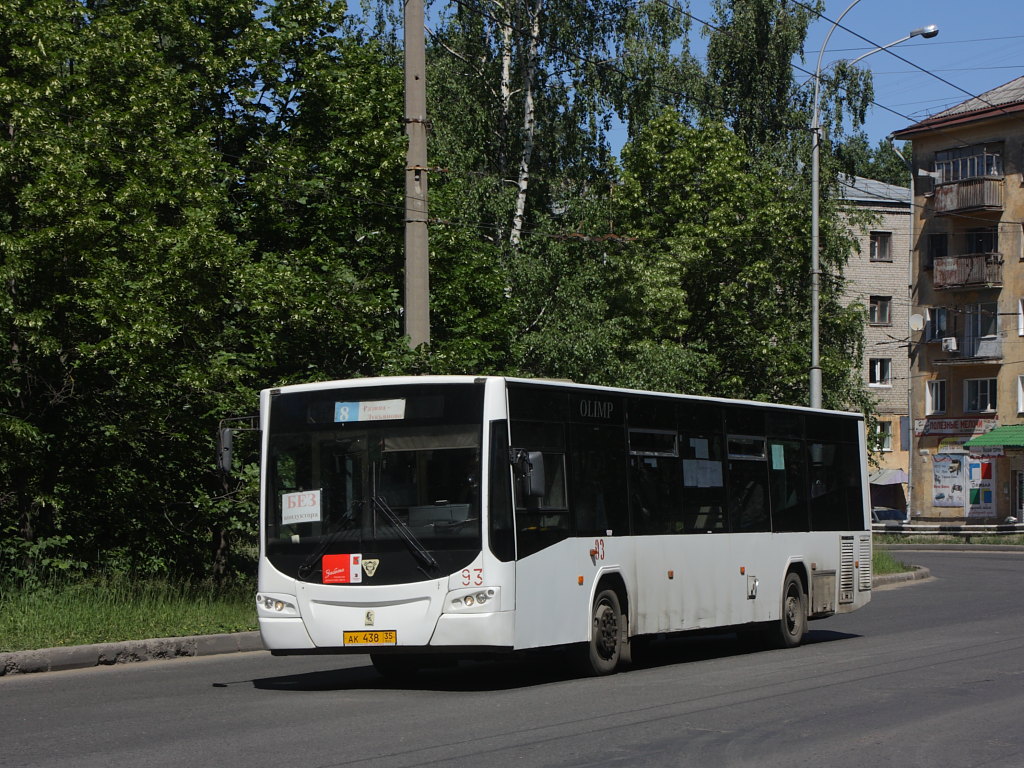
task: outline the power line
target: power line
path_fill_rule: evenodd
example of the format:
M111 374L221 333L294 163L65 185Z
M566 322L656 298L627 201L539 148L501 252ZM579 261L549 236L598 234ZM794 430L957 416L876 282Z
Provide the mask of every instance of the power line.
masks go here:
M894 50L879 45L873 41L841 24L834 21L812 7L798 0L791 0L796 4L815 14L820 18L833 24L833 26L853 35L874 48L878 48L908 65L963 93L972 99L980 101L988 106L999 110L1005 114L1009 114L1006 110L967 90L937 75L932 71L924 68L905 58Z

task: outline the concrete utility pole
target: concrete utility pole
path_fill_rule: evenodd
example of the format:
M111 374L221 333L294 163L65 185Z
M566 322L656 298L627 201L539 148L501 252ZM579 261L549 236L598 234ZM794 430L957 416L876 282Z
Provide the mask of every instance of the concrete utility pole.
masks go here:
M424 0L406 0L404 7L405 85L405 123L408 140L405 190L405 332L413 349L430 342L429 298L429 259L427 217L428 208L426 90L424 21Z

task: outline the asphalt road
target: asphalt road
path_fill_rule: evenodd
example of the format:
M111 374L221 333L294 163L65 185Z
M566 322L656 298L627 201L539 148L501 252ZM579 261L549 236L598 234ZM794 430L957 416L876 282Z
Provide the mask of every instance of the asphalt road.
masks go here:
M571 679L557 660L472 664L422 674L413 686L383 682L362 657L275 657L259 652L0 678L0 766L101 766L334 767L470 766L740 766L921 767L1024 766L1024 555L1013 553L899 553L900 558L931 568L933 579L879 590L863 611L812 624L807 644L795 650L750 652L730 637L700 637L660 644L648 666L602 679Z

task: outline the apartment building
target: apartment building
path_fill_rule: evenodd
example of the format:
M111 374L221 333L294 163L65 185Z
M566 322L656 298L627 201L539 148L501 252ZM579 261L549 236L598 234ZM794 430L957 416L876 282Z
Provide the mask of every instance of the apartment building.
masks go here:
M859 247L851 256L846 267L845 302L863 307L865 322L865 348L861 368L864 381L876 401L879 448L872 457L871 490L872 505L906 510L906 483L912 437L909 409L909 361L907 350L909 311L911 207L910 189L860 177L842 177L840 189ZM868 224L852 224L866 217L857 214L867 214Z
M914 239L911 326L911 398L913 423L911 517L922 522L1000 522L1024 509L1024 390L1024 259L1022 229L1024 212L1024 76L897 132L896 138L912 140L915 177Z

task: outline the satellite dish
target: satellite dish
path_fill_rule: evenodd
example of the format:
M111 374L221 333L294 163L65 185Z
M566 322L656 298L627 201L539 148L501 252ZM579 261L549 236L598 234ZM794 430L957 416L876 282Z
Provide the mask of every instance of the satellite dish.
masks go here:
M911 314L909 321L910 329L915 332L924 330L924 319L922 315L918 314Z

